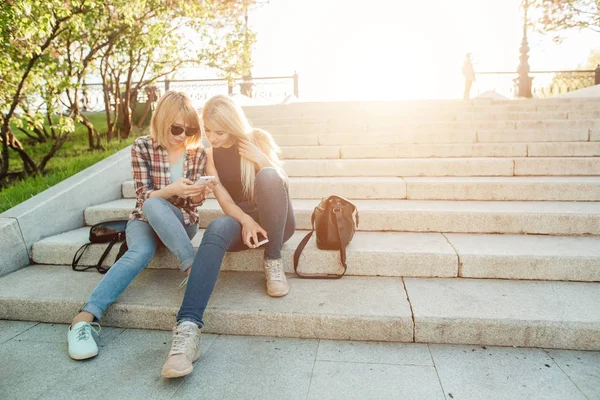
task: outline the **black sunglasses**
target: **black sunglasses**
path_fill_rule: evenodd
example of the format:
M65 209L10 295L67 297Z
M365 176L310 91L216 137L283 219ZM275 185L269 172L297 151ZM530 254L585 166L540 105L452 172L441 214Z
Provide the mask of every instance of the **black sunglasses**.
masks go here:
M200 130L199 128L195 127L189 127L185 128L181 126L177 125L171 125L170 130L172 135L178 136L185 132L185 135L189 137L196 135Z

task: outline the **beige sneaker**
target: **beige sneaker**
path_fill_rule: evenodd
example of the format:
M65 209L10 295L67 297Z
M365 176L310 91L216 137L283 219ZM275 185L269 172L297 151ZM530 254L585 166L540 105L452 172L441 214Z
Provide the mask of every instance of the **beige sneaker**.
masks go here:
M263 260L263 266L266 278L267 292L269 296L276 297L280 297L286 295L289 291L289 286L284 272L282 259Z
M200 335L200 330L196 324L184 322L173 328L173 333L172 346L167 359L162 369L161 376L164 378L173 378L185 376L192 372L193 368L192 363L198 360L201 354L199 345Z

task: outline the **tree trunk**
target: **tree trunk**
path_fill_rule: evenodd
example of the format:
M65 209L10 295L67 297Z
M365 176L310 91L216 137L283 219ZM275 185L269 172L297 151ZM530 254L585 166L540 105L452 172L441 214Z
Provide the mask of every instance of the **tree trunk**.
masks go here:
M45 155L37 168L38 172L44 172L46 166L48 162L62 146L69 138L70 136L69 134L65 134L57 138L49 152Z
M3 148L5 146L17 152L22 160L25 172L28 176L37 172L37 168L35 163L27 153L18 139L13 135L12 131L8 130L7 135L8 141L1 140L3 144Z
M151 109L151 103L149 99L145 104L144 112L143 112L141 117L140 118L137 122L136 126L138 129L142 127Z
M129 99L124 95L121 104L121 114L122 116L121 121L122 121L120 129L120 138L123 139L127 138L130 134L132 125L131 120L132 115L130 108L130 104Z

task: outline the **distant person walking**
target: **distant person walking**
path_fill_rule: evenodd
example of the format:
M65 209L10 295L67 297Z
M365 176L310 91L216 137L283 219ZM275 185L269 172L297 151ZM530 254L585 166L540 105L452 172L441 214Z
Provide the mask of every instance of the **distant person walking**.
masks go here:
M471 53L466 53L463 65L462 72L464 76L465 82L464 95L464 99L467 100L470 98L470 91L473 83L476 79L475 77L475 73L471 59Z

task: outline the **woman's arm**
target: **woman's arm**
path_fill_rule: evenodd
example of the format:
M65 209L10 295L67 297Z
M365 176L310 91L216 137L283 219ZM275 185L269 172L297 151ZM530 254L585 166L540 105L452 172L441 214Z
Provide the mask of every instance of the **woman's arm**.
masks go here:
M206 167L207 175L212 175L216 178L214 182L213 191L218 202L224 213L236 219L242 226L242 237L245 244L251 248L255 247L252 243L258 243L257 233L260 232L267 238L267 232L250 216L243 211L233 200L225 188L220 184L218 174L212 156L212 148L207 149L207 163ZM250 242L251 237L254 242Z

